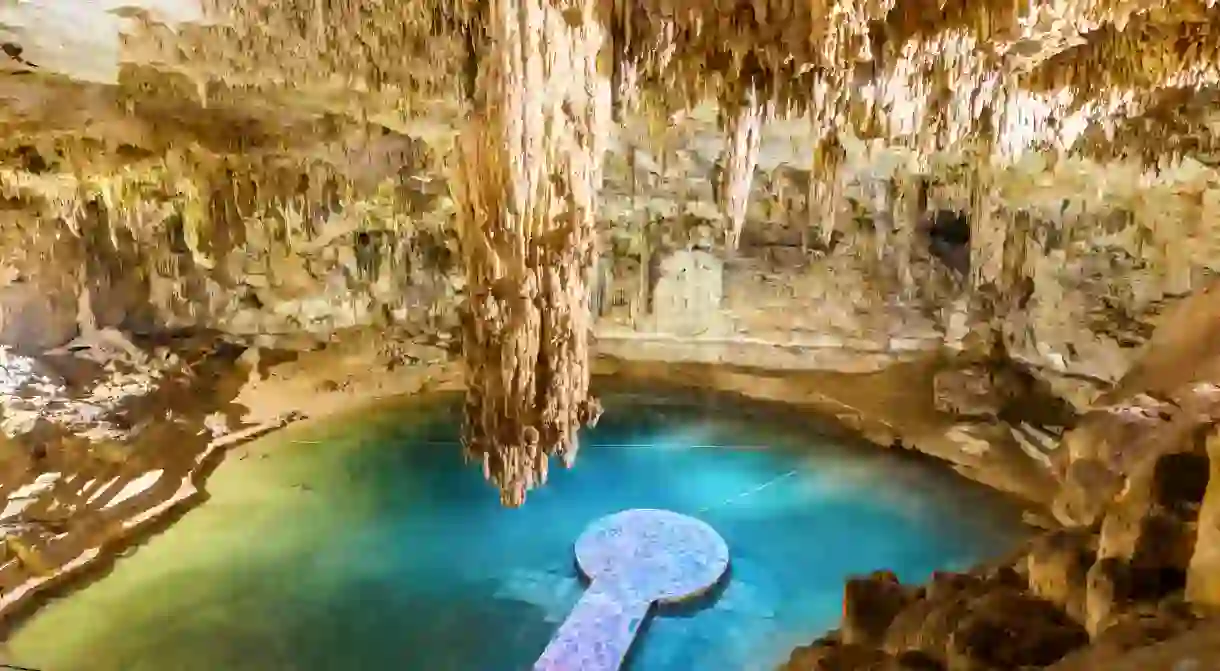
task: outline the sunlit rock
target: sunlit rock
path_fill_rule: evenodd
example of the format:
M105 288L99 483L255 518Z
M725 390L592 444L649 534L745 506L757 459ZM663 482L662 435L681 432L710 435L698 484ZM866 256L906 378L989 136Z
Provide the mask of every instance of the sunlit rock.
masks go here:
M1198 513L1198 522L1195 542L1187 573L1186 594L1192 602L1211 608L1220 606L1220 437L1213 433L1205 440L1209 462L1207 488Z

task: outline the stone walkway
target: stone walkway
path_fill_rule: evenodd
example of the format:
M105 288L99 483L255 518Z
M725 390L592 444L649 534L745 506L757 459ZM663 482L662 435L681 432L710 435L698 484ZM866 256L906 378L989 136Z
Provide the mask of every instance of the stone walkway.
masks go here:
M708 591L722 579L729 565L729 548L717 532L700 520L664 510L634 509L607 516L592 523L576 542L575 551L579 568L591 581L589 588L535 665L535 671L613 671L620 668L639 629L654 603L673 603L696 597Z

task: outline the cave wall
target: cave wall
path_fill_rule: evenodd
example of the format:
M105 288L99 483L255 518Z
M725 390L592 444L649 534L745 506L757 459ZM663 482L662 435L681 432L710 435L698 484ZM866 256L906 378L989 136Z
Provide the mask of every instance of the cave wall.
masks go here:
M18 182L10 173L0 294L0 342L37 350L62 345L85 329L109 326L137 332L177 329L208 329L246 338L309 334L323 339L346 328L381 325L443 331L455 323L448 303L460 297L447 188L420 159L414 167L333 165L312 169L261 164L215 168L174 193L161 187L168 177L132 174L107 183L63 184L62 178ZM1129 213L1078 214L1066 221L1027 218L1007 239L1008 250L1020 246L1015 295L997 298L971 288L969 279L934 254L934 242L925 231L899 237L870 203L848 201L855 223L837 232L830 246L819 246L808 233L809 219L799 199L778 203L771 178L757 181L740 248L729 251L715 241L716 218L705 215L655 219L641 234L634 213L604 221L608 305L598 327L604 341L621 341L632 335L664 336L708 344L727 339L775 345L776 362L723 345L692 357L785 367L846 365L851 351L894 354L938 348L980 349L998 337L1011 355L1037 371L1081 408L1121 376L1177 285L1154 255L1136 255L1121 241L1137 235ZM793 348L824 352L803 365L791 356ZM951 206L952 195L936 194L929 207ZM410 151L410 139L391 135L381 145L402 144ZM845 348L839 364L828 364L833 348ZM1188 264L1190 278L1203 277L1206 269ZM642 340L631 347L665 349ZM905 276L895 270L899 256L904 259Z
M42 350L60 346L82 333L108 327L138 333L212 330L240 338L312 335L323 339L346 328L391 323L429 324L434 315L445 313L436 302L453 295L452 265L445 193L412 176L411 155L422 150L400 135L360 147L359 162L296 162L289 157L246 163L227 161L174 175L159 160L112 174L73 180L61 175L0 174L10 198L0 257L0 343L24 349ZM401 182L414 179L412 189Z
M919 181L909 175L910 151L873 141L848 141L837 195L810 206L808 130L790 121L766 123L737 247L726 246L727 214L718 201L715 161L727 144L715 122L696 114L673 123L658 141L627 119L607 153L599 223L603 232L601 348L614 354L731 362L769 367L874 369L886 362L941 348L978 358L988 356L995 343L1081 409L1121 377L1162 310L1209 278L1217 247L1212 222L1220 205L1211 171L1189 161L1150 172L1134 164L1030 156L994 172L985 218L999 235L972 236L965 266L938 252L937 216L960 212L969 231L978 231L969 164L959 157L932 157ZM302 113L234 118L229 99L217 93L206 108L188 107L159 80L161 96L142 105L174 103L180 128L150 123L143 107L107 127L108 141L68 134L6 143L0 170L0 343L38 350L59 346L94 328L115 327L132 333L207 329L266 344L327 337L350 327L392 327L417 335L451 330L464 288L457 274L447 159L453 129L399 129ZM216 130L239 119L242 129L237 140ZM127 68L119 99L143 70ZM691 274L690 249L710 268ZM93 113L118 115L107 97ZM834 211L833 227L820 216Z

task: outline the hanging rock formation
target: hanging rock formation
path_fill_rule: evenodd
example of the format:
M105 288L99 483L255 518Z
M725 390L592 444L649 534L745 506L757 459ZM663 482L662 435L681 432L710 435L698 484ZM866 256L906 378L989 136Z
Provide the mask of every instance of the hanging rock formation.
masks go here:
M549 457L560 456L569 467L576 457L578 428L598 418L601 409L589 393L590 292L586 280L596 257L595 218L609 108L609 91L596 75L602 28L591 1L568 3L549 0L492 0L487 7L487 34L480 60L475 110L460 136L454 180L458 230L468 292L462 326L467 389L464 441L469 456L482 462L485 474L500 489L506 505L521 505L528 491L546 481Z

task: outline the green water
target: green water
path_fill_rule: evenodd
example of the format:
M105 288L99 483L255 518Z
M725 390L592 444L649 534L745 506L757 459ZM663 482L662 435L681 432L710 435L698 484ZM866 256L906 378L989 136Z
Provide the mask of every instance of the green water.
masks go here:
M510 671L528 669L583 590L574 569L570 546L586 524L602 515L632 507L664 508L698 516L718 529L732 550L731 577L722 591L703 609L658 613L633 651L630 667L636 671L732 671L774 668L791 650L837 624L844 577L888 566L906 580L923 580L933 569L958 568L1006 551L1021 537L1017 510L994 495L922 461L903 459L875 448L842 446L805 427L681 403L612 399L598 429L585 432L576 469L552 471L551 483L516 510L503 509L477 469L461 464L453 404L387 407L338 423L296 428L237 450L209 480L210 500L118 564L110 576L42 610L9 641L12 662L46 671L302 671L409 670Z

